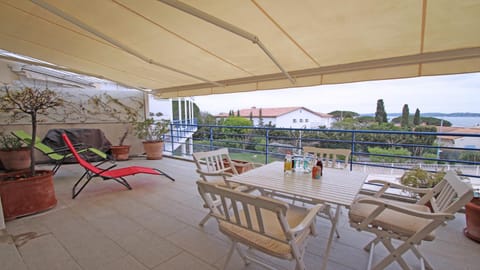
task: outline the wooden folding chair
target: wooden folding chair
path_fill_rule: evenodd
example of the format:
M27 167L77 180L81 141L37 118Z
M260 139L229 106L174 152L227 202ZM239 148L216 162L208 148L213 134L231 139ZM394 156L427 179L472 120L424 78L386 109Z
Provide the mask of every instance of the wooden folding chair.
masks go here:
M250 170L260 165L253 163L237 163L231 159L227 148L222 148L217 150L201 152L196 152L192 154L197 168L196 171L198 173L202 180L215 183L219 185L242 190L245 192L250 192L256 190L244 186L240 186L234 183L230 183L226 181L230 176L239 174L236 167L248 167ZM203 226L210 217L209 213L200 221L199 225ZM207 205L203 206L207 208Z
M217 220L220 231L232 241L223 269L226 269L235 248L246 264L253 261L269 269L274 269L251 250L256 250L277 258L296 261L296 270L306 270L303 259L306 245L310 236L316 235L315 224L316 214L322 209L323 205L319 204L307 209L287 204L286 202L263 196L238 191L200 180L197 184L201 196L210 209L210 215ZM237 245L242 244L249 248L246 254Z
M306 153L311 153L315 155L319 159L322 161L324 167L344 169L348 166L349 160L351 153L351 149L344 149L322 148L312 147L308 146L304 146L302 150Z
M363 248L370 253L367 269L371 269L373 260L373 253L376 244L382 243L390 253L372 268L377 270L383 269L393 262L397 262L403 269L410 269L402 256L406 251L411 250L420 261L422 269L433 269L430 264L416 247L423 241L433 241L435 237L434 232L440 225L444 225L446 221L454 219L454 214L473 198L473 189L469 184L462 182L455 172L449 171L441 182L434 187L428 189L412 188L394 183L378 180L370 181L384 186L373 196L367 196L359 197L350 207L349 216L351 226L360 231L367 231L375 234L376 238ZM423 195L415 204L387 200L381 197L389 187L398 188ZM395 248L391 239L398 239L403 242ZM431 209L426 204L431 204Z

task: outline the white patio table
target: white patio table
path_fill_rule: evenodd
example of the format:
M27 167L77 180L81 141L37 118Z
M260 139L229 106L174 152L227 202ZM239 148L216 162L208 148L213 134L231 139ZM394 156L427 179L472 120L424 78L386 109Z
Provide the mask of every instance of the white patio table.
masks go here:
M341 207L349 207L359 192L368 174L352 171L328 168L324 168L323 175L320 179L312 179L311 173L295 172L289 174L285 174L283 168L283 162L274 162L232 177L228 181L257 188L261 190L265 190L277 192L289 195L293 195L292 197L304 198L314 203L325 203L337 206L335 212L334 218L327 243L322 269L326 269L329 254Z

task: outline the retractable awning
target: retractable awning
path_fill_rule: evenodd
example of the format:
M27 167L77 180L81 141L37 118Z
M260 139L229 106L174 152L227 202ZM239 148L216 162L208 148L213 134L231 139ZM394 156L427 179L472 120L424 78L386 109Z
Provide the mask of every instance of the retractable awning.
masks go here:
M449 0L344 0L340 1L320 0L253 0L249 1L227 0L218 1L210 0L113 0L109 1L57 0L0 0L0 49L28 56L54 64L65 70L107 79L140 89L152 89L154 94L163 97L191 96L373 80L474 72L480 72L480 0L453 1Z

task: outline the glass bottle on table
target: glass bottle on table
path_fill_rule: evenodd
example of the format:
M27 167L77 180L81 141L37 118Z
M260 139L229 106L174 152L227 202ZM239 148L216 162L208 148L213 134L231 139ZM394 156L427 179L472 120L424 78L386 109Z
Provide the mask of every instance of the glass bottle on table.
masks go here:
M292 161L293 163L292 155L289 153L287 153L285 157L284 164L284 173L289 174L291 174L292 170Z

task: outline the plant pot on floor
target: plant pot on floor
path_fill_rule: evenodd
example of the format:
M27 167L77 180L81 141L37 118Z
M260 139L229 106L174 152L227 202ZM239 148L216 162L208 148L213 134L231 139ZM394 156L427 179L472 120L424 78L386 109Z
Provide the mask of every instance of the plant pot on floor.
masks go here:
M143 142L144 149L148 160L158 160L163 158L163 142Z
M127 160L129 159L129 155L130 145L121 145L117 146L111 146L110 148L113 158L117 161L122 161Z
M9 171L13 171L26 169L30 167L31 160L30 153L30 149L25 147L18 150L0 151L0 158L4 168Z
M469 238L475 241L480 243L480 198L473 198L470 202L466 204L465 209L466 223L466 227L464 230L464 234Z
M24 177L30 173L29 169L22 171L0 174L0 194L5 220L10 220L23 216L38 213L55 207L57 203L53 181L53 172L48 170L37 170L35 176L31 177Z

